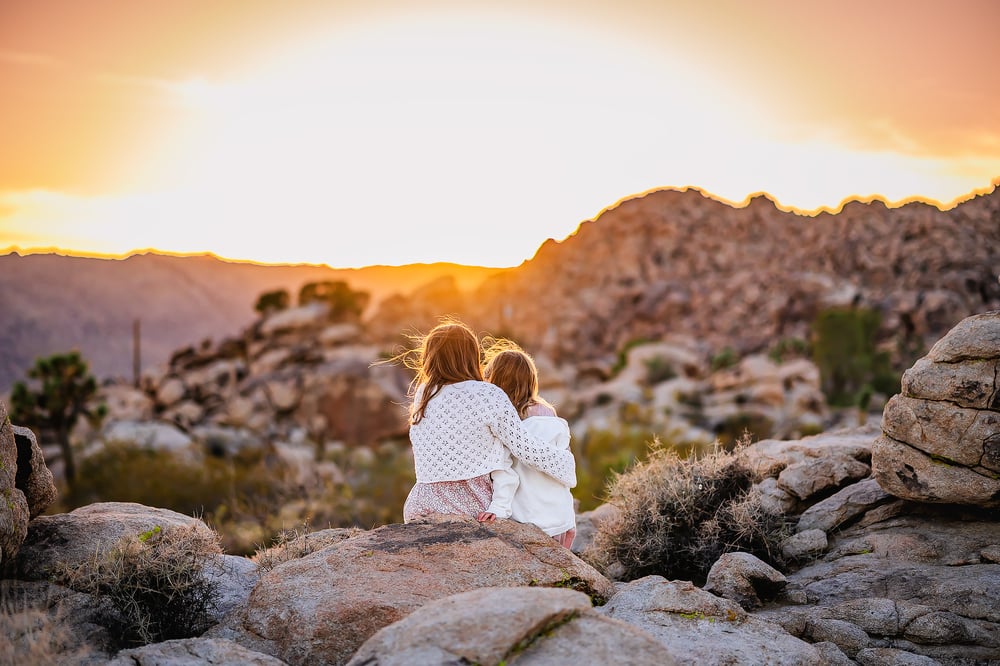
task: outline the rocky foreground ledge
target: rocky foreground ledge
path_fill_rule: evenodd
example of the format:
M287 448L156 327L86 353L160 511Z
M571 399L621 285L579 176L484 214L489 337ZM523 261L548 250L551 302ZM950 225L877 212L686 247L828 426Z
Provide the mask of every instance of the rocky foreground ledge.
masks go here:
M203 635L116 652L103 598L52 582L52 573L110 547L121 535L182 530L208 534L211 530L199 520L157 508L121 503L93 504L65 514L43 516L45 473L22 474L16 465L33 459L31 438L17 441L5 418L0 433L0 480L7 503L0 503L0 533L5 577L0 584L5 601L57 617L69 630L64 663L88 647L77 663L150 664L567 664L1000 664L1000 518L996 493L978 491L996 481L993 450L1000 435L997 414L1000 313L987 313L963 322L904 377L903 400L940 403L895 414L900 400L889 402L883 426L837 431L799 440L758 442L740 453L760 476L756 488L768 504L785 515L792 531L784 546L788 569L780 572L744 552L724 555L711 570L704 588L654 575L630 581L613 581L584 560L594 530L616 515L611 504L581 516L576 552L565 551L535 527L504 520L492 525L445 517L369 530L327 530L306 535L277 552L249 559L210 552L201 574L213 584L212 614ZM975 409L974 427L954 428L954 417ZM907 445L931 462L914 466L900 449ZM942 373L959 379L947 384L932 378ZM30 494L21 490L37 474Z

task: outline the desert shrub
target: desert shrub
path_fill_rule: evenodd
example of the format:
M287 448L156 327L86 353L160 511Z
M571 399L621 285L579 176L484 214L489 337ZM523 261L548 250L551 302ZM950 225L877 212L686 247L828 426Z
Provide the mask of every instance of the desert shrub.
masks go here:
M622 580L631 580L652 574L703 584L711 566L723 553L736 551L748 552L773 565L781 565L780 544L786 534L783 516L765 511L753 483L753 473L741 464L734 454L718 449L701 458L681 457L671 448L656 448L647 458L614 479L609 488L609 501L621 510L618 519L601 524L586 558L606 569L613 563L620 567Z
M683 455L696 454L703 448L704 443L682 441L667 433L662 439L649 432L623 428L617 432L606 430L589 430L577 444L576 439L573 446L577 467L577 485L573 490L573 495L579 502L579 511L587 511L595 508L607 499L607 485L614 477L645 458L651 448L669 448Z
M73 665L93 662L93 656L89 648L79 641L60 612L52 613L45 610L12 603L5 599L0 605L0 665L55 664Z
M899 391L899 374L892 369L890 354L878 350L876 344L881 318L877 311L864 308L836 308L820 312L813 323L813 359L820 371L822 389L830 405L840 407L858 406L865 393L873 390L890 396Z
M260 548L249 558L264 571L270 571L279 564L288 561L301 558L311 553L349 538L364 531L359 528L328 529L310 533L307 523L300 529L284 530L277 535L269 546Z
M67 586L108 600L116 612L107 618L113 635L120 637L122 647L149 644L172 639L193 637L202 634L210 625L210 614L216 591L216 582L204 575L204 567L209 557L221 553L217 535L190 526L165 529L155 528L145 533L125 536L105 552L97 552L87 561L75 567L65 567L55 575L58 580Z
M734 366L740 361L739 356L735 349L728 346L713 355L710 360L710 367L713 372Z
M678 377L677 372L673 366L668 360L658 355L645 360L646 374L645 379L645 383L650 386Z

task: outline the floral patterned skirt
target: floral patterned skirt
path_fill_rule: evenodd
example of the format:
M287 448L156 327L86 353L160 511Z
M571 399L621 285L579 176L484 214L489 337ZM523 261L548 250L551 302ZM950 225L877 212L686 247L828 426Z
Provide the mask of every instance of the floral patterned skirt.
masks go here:
M465 480L425 483L417 483L410 492L404 504L403 513L404 522L408 523L415 519L432 513L465 515L473 517L488 508L492 500L493 487L490 475L486 474Z

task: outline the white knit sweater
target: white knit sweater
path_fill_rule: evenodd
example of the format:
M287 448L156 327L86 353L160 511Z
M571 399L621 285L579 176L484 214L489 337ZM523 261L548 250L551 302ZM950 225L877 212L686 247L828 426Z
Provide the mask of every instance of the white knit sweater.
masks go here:
M504 446L518 459L571 487L576 485L575 461L569 450L554 450L527 431L509 399L502 389L490 383L472 380L444 386L428 403L421 421L410 428L417 483L465 480L500 469L510 468L511 462L505 451ZM423 386L417 392L414 399L419 402L422 392Z

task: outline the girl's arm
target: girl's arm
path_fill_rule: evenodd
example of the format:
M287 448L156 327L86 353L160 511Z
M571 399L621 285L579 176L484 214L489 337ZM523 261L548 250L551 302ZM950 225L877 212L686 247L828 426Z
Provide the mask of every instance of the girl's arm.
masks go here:
M515 409L501 389L497 388L499 394L489 393L493 416L490 426L491 430L517 459L551 476L569 488L575 487L577 481L574 457L569 450L554 450L548 447L544 441L534 436L525 429Z
M496 518L505 519L510 517L512 512L511 507L513 498L519 484L519 478L517 474L511 467L491 471L491 476L493 484L493 493L491 503L486 512L493 514Z

